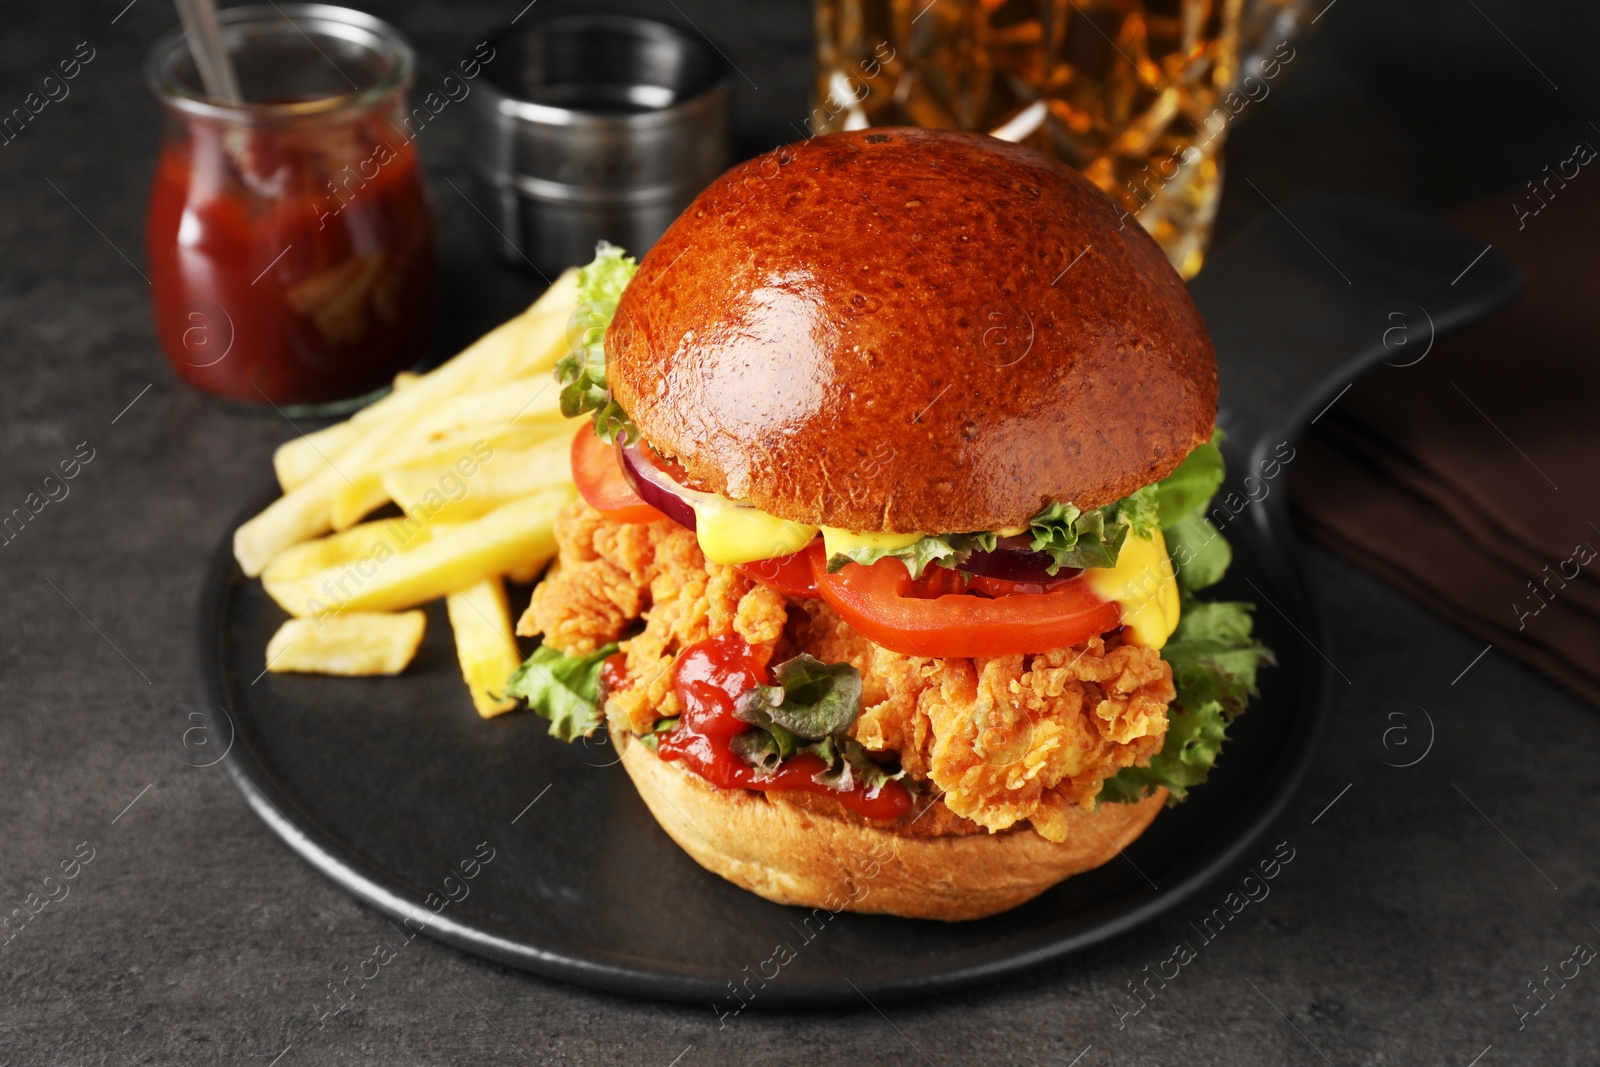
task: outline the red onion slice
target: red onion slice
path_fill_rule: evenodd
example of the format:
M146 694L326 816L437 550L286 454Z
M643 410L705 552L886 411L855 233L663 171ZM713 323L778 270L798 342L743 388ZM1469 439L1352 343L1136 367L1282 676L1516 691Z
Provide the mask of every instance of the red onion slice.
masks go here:
M1032 550L1030 537L1025 534L1000 538L994 550L974 552L961 565L961 569L973 574L1015 582L1045 583L1069 578L1079 573L1079 568L1062 567L1053 575L1048 572L1053 559L1049 554Z
M692 531L697 529L697 516L691 501L697 496L707 496L679 485L667 474L654 465L644 453L639 443L623 444L620 434L617 440L617 454L625 478L643 500L674 521Z

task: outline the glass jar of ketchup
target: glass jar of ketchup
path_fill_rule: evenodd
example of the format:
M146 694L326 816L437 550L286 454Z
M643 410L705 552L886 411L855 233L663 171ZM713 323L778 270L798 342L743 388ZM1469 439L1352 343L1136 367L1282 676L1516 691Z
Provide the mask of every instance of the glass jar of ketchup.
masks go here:
M225 102L206 95L184 38L176 31L155 45L148 60L146 76L165 113L163 143L147 212L147 248L156 331L173 370L197 389L232 400L309 413L349 409L425 357L436 320L438 279L433 219L405 111L415 54L396 29L366 14L321 4L285 4L228 8L218 13L222 37L243 101Z

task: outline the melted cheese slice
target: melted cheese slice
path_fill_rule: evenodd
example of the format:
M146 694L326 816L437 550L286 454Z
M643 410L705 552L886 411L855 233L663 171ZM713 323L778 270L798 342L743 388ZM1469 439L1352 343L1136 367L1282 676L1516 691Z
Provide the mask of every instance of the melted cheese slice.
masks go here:
M1164 646L1179 622L1179 597L1174 568L1168 555L1162 533L1157 528L1149 539L1129 535L1122 546L1116 566L1109 568L1092 568L1084 570L1084 578L1096 594L1121 606L1123 623L1129 643L1158 649Z
M924 537L922 533L859 533L823 526L822 530L826 555L830 558L839 553L860 549L891 551L912 545Z
M763 560L800 551L810 543L818 531L817 527L781 519L752 507L708 496L694 501L697 540L704 555L710 561L723 564L738 564Z

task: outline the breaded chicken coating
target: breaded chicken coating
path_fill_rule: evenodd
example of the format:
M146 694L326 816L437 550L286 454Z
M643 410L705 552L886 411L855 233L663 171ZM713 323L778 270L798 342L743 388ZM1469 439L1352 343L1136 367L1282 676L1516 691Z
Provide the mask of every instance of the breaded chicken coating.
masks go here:
M657 719L679 714L678 700L672 686L671 668L678 652L692 644L735 630L755 648L769 654L781 635L787 615L784 596L726 566L705 561L693 532L667 520L649 524L622 524L609 521L580 498L567 506L556 522L557 561L550 574L538 587L516 630L526 636L542 634L547 642L565 653L584 654L620 638L636 618L645 619L643 631L622 642L630 686L607 700L607 713L624 715L636 733L648 732Z

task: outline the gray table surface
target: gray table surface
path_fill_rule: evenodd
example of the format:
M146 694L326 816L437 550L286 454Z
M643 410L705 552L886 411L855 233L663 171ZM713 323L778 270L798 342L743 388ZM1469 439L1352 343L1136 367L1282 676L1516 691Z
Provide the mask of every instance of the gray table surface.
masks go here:
M312 1005L389 927L289 852L249 811L219 770L188 767L182 737L200 698L194 616L203 566L244 497L268 476L270 449L292 432L281 419L230 410L179 386L168 373L149 329L141 220L157 139L157 114L137 75L144 49L175 17L162 3L109 2L9 9L0 39L0 109L16 105L85 40L96 57L0 156L0 509L16 506L85 441L92 461L0 554L0 908L18 907L61 862L92 853L69 886L0 950L0 1064L201 1063L760 1063L1571 1064L1596 1062L1600 973L1585 966L1534 1016L1527 985L1558 969L1580 941L1600 946L1600 889L1597 885L1600 715L1351 567L1310 550L1305 561L1331 623L1335 720L1302 795L1257 851L1286 841L1296 857L1253 903L1135 1015L1129 993L1249 871L1243 865L1176 912L1067 964L959 995L825 1012L747 1012L721 1027L709 1008L631 1000L528 977L420 938L346 1013L317 1030ZM1243 177L1275 199L1310 187L1364 187L1436 209L1521 184L1585 133L1600 76L1582 54L1596 21L1575 3L1516 9L1508 0L1383 6L1348 0L1329 11L1272 99L1235 133L1222 230L1268 208ZM786 139L807 110L809 6L673 1L640 6L713 32L760 87L739 90L738 142L748 153ZM537 284L485 259L481 219L443 179L464 186L459 115L444 115L420 140L438 201L446 276L445 352L525 303ZM522 3L375 5L421 45L424 86Z

